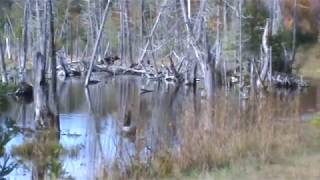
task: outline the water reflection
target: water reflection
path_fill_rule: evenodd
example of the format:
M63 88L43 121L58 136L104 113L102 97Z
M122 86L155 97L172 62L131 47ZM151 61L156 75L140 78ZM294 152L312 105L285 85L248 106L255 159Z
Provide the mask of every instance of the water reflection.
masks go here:
M148 162L152 158L152 154L161 149L163 145L174 147L179 144L179 128L183 122L182 115L187 110L196 116L204 109L201 94L201 86L196 92L183 86L180 87L134 77L119 77L115 78L109 78L84 90L82 79L69 79L58 84L59 116L52 121L57 123L50 125L47 131L41 130L35 130L37 126L34 120L36 115L35 106L37 99L32 104L24 104L9 102L11 106L4 114L9 117L16 120L16 126L20 127L20 131L5 144L6 151L15 154L15 159L19 160L19 165L7 176L14 179L41 179L47 177L83 179L93 179L101 177L111 177L116 174L128 175L127 169L135 162ZM317 90L312 89L301 95L302 106L301 111L305 112L312 107L314 112L317 107L316 95ZM124 125L133 127L130 134L124 132ZM231 95L229 99L236 102L238 98ZM28 154L31 147L35 152ZM57 128L61 131L50 131ZM198 122L194 122L196 127Z

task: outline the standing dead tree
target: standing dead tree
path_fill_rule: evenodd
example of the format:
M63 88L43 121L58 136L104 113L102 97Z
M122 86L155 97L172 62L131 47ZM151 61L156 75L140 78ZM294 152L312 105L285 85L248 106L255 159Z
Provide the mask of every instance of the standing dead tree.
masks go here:
M0 37L0 61L1 77L2 83L6 83L8 82L6 69L5 58L5 54L3 46L3 40L1 36Z
M45 60L43 55L39 52L38 52L36 56L36 61L35 59L36 64L34 64L36 67L36 73L35 71L36 77L34 87L35 109L35 121L37 125L37 128L44 129L48 128L52 128L58 132L59 130L59 117L58 112L55 111L57 110L52 110L49 105L49 94L48 83L46 82L45 75Z
M29 11L30 13L29 9L30 5L29 4L29 0L27 0L25 1L24 14L24 27L23 34L24 38L23 51L23 56L20 62L20 73L24 73L26 64L28 52L28 29Z
M257 83L257 87L261 87L260 88L265 86L264 83L266 79L268 71L270 67L269 62L270 64L270 48L268 44L268 40L270 36L271 30L270 20L267 20L262 39L262 56L261 54L262 59L262 63L259 77Z
M182 14L184 21L185 27L187 34L187 43L192 49L194 53L195 58L200 65L202 73L203 73L204 83L206 87L208 97L212 97L213 93L215 78L215 64L216 66L215 58L212 54L212 51L208 37L207 20L209 17L209 13L206 13L206 8L208 4L207 0L200 0L200 7L198 11L198 15L193 26L193 32L192 30L191 23L188 18L186 9L185 8L185 4L183 0L180 0ZM198 42L202 36L203 45Z
M96 57L97 50L102 36L102 34L104 27L107 16L110 8L111 8L112 0L108 0L108 2L104 10L101 24L100 25L98 36L96 40L95 44L91 57L90 62L90 66L88 71L87 74L85 81L85 86L87 87L89 85L90 77L92 72L94 61Z
M144 46L141 54L139 58L138 62L144 66L144 62L143 61L146 55L147 51L151 44L152 39L154 35L154 33L159 23L160 19L164 12L165 7L167 3L167 0L164 0L161 5L160 11L159 12L157 16L150 32L147 38L146 42ZM155 62L154 63L154 64L157 72L157 66Z
M130 60L128 61L131 67L134 63L133 59L132 40L132 17L130 9L131 5L131 1L127 0L122 0L118 3L120 3L120 35L120 57L122 64L126 64L125 60L126 59Z
M51 66L51 77L53 93L57 92L56 91L57 75L56 65L57 67L56 56L55 39L54 23L53 6L52 0L47 0L49 13L50 27L50 48Z

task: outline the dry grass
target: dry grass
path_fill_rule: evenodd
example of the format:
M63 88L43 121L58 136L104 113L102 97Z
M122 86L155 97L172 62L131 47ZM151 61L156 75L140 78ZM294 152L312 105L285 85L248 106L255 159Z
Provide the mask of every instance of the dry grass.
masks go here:
M310 47L306 47L300 48L298 53L297 56L297 62L299 70L305 77L312 78L319 78L320 76L320 53L319 49L320 47L320 43L317 44Z
M296 107L298 103L294 101L289 106L278 99L268 98L262 98L253 100L249 102L244 109L240 112L239 107L231 101L225 100L225 96L217 99L215 105L211 111L208 107L200 118L196 118L191 115L187 115L182 126L181 133L181 150L177 155L178 168L184 171L188 171L193 169L208 170L226 167L240 160L247 158L254 158L261 162L274 163L282 157L295 150L295 146L298 145L300 135L299 115Z
M49 158L59 156L62 152L66 152L63 148L59 143L56 133L47 131L38 134L36 140L32 140L21 145L14 147L13 146L12 154L15 155L22 157L22 158L35 160L41 162L45 162L42 160Z
M62 146L59 142L56 132L48 131L44 131L36 134L36 138L29 141L21 145L13 147L12 151L12 155L18 158L22 162L26 163L30 162L34 165L28 168L41 172L42 172L43 177L39 177L40 179L50 177L56 179L65 176L66 172L64 171L62 163L59 158L63 155L67 155L67 152Z
M230 168L226 168L215 171L200 173L192 176L188 176L187 179L214 179L218 180L220 179L227 180L231 179L248 180L263 179L261 180L274 179L320 179L320 173L318 169L320 165L320 158L319 154L320 144L319 140L320 136L320 131L319 127L317 127L307 123L308 124L302 124L303 129L301 135L301 140L299 141L294 153L283 155L281 160L276 163L261 163L249 158L243 161L240 161L234 164Z
M286 157L299 151L301 146L304 146L305 139L303 138L299 112L299 100L292 100L289 103L279 99L271 97L254 98L247 102L246 106L240 106L233 100L229 97L221 96L215 99L214 106L203 101L201 111L195 114L192 107L187 105L181 123L177 126L178 142L175 146L163 144L161 149L153 152L148 161L132 161L131 165L125 173L118 176L125 179L129 179L174 178L183 178L193 173L200 174L204 172L218 171L222 169L227 169L235 165L248 160L253 160L258 164L275 164L284 161ZM114 179L114 176L103 176L103 179Z

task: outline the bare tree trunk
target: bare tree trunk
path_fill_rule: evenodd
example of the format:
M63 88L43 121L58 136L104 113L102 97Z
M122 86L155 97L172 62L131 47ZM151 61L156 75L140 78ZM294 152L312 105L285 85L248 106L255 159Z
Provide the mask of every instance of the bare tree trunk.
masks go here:
M223 39L224 43L227 43L228 37L227 31L228 31L227 14L227 3L228 2L224 1L223 8ZM229 88L228 87L229 85L227 78L227 56L223 55L225 54L224 49L224 47L222 52L223 60L223 69L224 79L224 83L225 87Z
M293 30L293 34L292 37L293 35L292 46L292 52L290 60L291 61L290 64L292 65L295 59L296 53L296 42L297 26L297 0L294 0L294 18L293 22L294 22Z
M59 110L59 106L57 94L57 72L56 65L57 67L56 56L55 38L55 34L54 27L55 29L54 22L54 15L53 4L52 0L48 0L48 14L50 22L50 29L49 27L50 35L50 46L51 66L51 90L50 95L51 109L50 107L51 116L49 123L50 128L52 128L56 130L56 132L60 132Z
M191 19L191 0L187 0L187 15L190 22Z
M47 13L48 8L48 4L47 0L44 0L44 5L43 5L44 10L44 14L43 29L43 45L42 43L43 49L43 53L45 65L46 69L47 67L47 54L48 38L48 34L47 29L48 25L47 22L49 21L48 18L48 11Z
M133 60L132 43L132 29L131 27L132 19L129 7L132 7L129 5L130 1L129 0L125 0L125 12L126 22L126 26L128 41L129 60L130 66L134 64Z
M0 35L0 57L1 55L0 59L1 57L0 61L1 77L2 83L7 83L8 81L6 73L5 57L5 54L2 41L2 37Z
M205 75L206 70L208 61L207 62L208 59L203 57L202 54L203 54L200 49L198 44L197 43L201 36L201 30L200 30L203 23L203 15L201 15L201 11L202 13L205 9L206 4L207 6L207 0L202 0L200 3L200 7L197 19L194 26L193 31L193 32L197 31L197 34L195 35L192 34L190 21L188 20L184 2L184 0L180 0L181 8L184 21L187 33L187 42L189 47L189 44L192 48L194 52L196 59L200 65L203 73ZM206 36L206 35L207 34L203 35Z
M27 59L28 47L28 26L29 22L28 24L29 16L29 0L27 0L25 1L24 14L24 32L23 30L24 38L23 53L23 57L20 63L20 73L22 73L26 70L25 69Z
M184 21L187 32L187 41L190 41L191 26L190 21L188 18L187 13L185 8L185 4L184 0L180 0L180 4L181 8Z
M146 31L146 27L145 12L145 0L141 0L141 36L143 40L147 32Z
M56 58L55 41L54 22L53 9L53 5L52 0L48 0L49 19L50 21L50 47L51 65L51 78L53 93L57 92L56 91L57 76L56 69Z
M239 57L240 73L240 92L242 91L243 85L243 70L242 53L242 21L243 11L242 13L243 0L239 0L239 17L240 15L239 20Z
M89 84L90 78L92 71L94 62L96 55L97 49L99 45L101 38L105 23L109 10L111 6L112 0L108 0L108 2L106 6L104 11L102 20L99 31L98 36L96 40L94 48L92 53L90 65L86 78L85 82L85 86L88 86Z
M48 91L47 86L45 80L45 64L43 56L39 51L36 56L35 65L34 63L35 68L35 72L34 72L36 76L35 81L34 88L35 108L35 120L37 123L37 127L40 128L44 128L48 126L48 123L44 119L48 116L49 110L47 103L48 99L47 93Z
M73 61L74 51L73 53L74 49L73 40L73 26L72 22L69 22L69 36L70 40L69 38L70 44L70 59L72 63Z
M42 28L42 24L40 12L40 1L38 0L36 0L36 9L37 25L37 35L39 39L38 42L38 51L44 54L43 39L42 32L43 34Z
M275 35L279 31L281 24L280 26L281 22L281 13L280 0L273 0L272 7L272 11L271 9L272 15L272 35Z
M79 58L79 50L80 42L79 44L80 40L79 42L80 37L79 32L80 34L80 15L78 18L76 32L77 35L76 40L76 60L80 59Z
M125 62L125 60L126 56L125 58L126 47L125 42L126 44L125 38L126 40L125 36L126 38L125 31L126 33L125 29L126 25L125 27L125 13L124 11L125 7L123 2L126 0L120 0L120 56L121 64L124 64Z
M14 41L17 41L18 42L17 44L19 47L19 41L17 39L14 32L11 20L9 16L7 14L8 26L8 27L10 30L8 30L8 36L6 39L6 42L8 59L13 59L12 56L12 52L16 51L16 56L18 55L17 50L18 49L20 49L16 47L18 46L14 46ZM11 52L11 47L12 43L13 45L12 51ZM10 38L9 39L9 35L11 32ZM17 58L16 58L14 59L19 59ZM10 33L9 32L10 31Z
M217 18L216 33L216 37L215 54L215 61L216 61L215 63L216 69L219 64L220 66L221 58L221 52L222 48L221 45L222 47L221 38L221 27L222 21L221 6L222 2L219 2L219 5L217 5Z
M13 59L12 58L11 49L11 44L9 38L10 37L6 37L5 39L6 47L6 53L9 60Z
M145 44L142 52L139 58L139 61L137 61L141 64L143 64L143 61L145 57L147 50L151 42L151 40L150 40L153 35L155 30L156 30L157 27L161 17L163 13L163 8L165 8L166 3L167 5L167 0L164 0L161 6L161 8L158 14L151 30L148 36L148 38Z
M270 35L270 20L268 19L266 23L266 24L263 35L262 40L262 50L263 48L262 57L262 65L261 70L257 83L257 87L261 88L264 86L264 82L266 78L268 71L269 67L269 60L270 62L269 56L270 52L268 44L268 39Z
M206 65L204 76L204 82L206 87L207 95L207 96L209 99L213 97L214 93L214 89L216 84L216 77L215 68L216 60L213 56L211 52L211 47L208 36L209 31L208 33L207 27L204 28L205 33L204 40L207 53L206 58L207 58L205 67Z
M69 12L70 2L72 2L68 0L67 3L68 1L67 6L65 12L63 23L62 23L60 32L58 36L58 39L61 39L64 32L65 30L66 32L65 27L66 22L67 24L67 20L69 16ZM90 0L88 0L88 4L90 4ZM89 11L90 10L90 6L88 6Z

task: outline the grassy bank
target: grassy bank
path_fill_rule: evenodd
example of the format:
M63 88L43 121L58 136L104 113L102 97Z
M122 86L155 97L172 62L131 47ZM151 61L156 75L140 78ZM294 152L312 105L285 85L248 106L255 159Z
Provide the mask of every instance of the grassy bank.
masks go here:
M317 44L308 46L300 48L298 53L297 54L297 60L300 73L306 77L310 78L319 79L320 77L320 50L319 52L320 47L320 43Z
M288 153L287 155L280 157L282 158L275 162L264 162L258 161L254 158L248 158L233 164L229 167L218 169L214 171L206 171L196 172L189 176L185 176L184 180L185 179L218 179L216 180L225 179L251 180L260 179L280 179L319 179L320 175L320 171L318 169L320 165L320 157L319 153L320 149L320 144L319 140L320 136L320 128L313 125L308 124L304 124L303 127L304 127L302 135L304 142L296 146L295 153Z

